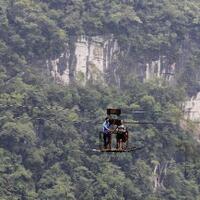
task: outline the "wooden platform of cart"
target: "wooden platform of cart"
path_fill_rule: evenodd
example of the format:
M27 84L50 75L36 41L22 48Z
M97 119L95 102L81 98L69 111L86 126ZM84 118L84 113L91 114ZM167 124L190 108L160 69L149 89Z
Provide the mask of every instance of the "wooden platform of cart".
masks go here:
M122 149L118 149L114 148L110 149L93 149L94 152L129 152L139 150L143 148L144 147L131 147L133 148Z

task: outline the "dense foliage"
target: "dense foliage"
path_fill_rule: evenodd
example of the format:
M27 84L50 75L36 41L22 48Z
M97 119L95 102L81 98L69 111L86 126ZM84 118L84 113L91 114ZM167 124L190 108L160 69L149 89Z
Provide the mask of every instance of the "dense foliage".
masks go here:
M122 199L170 199L197 199L199 192L199 163L198 150L193 139L176 125L180 116L180 111L176 104L181 93L167 86L158 87L156 83L149 83L145 85L135 82L131 82L132 87L122 93L113 88L104 88L97 86L88 86L84 88L76 86L68 88L53 84L37 73L29 69L21 77L17 76L1 83L1 122L0 143L1 161L0 165L1 173L1 198L6 199ZM98 146L98 128L105 114L105 110L109 105L135 109L144 109L148 111L142 119L173 121L172 125L150 125L129 127L133 134L131 138L131 145L146 145L145 149L135 153L121 154L102 154L94 153L90 150ZM168 163L163 187L153 194L153 169L157 163ZM129 112L129 119L134 119L133 115ZM6 77L4 72L1 72L2 77Z
M1 81L0 110L1 114L0 141L0 157L1 185L0 193L2 199L142 199L198 199L199 195L200 171L199 147L190 134L181 129L178 124L181 114L178 105L182 92L163 84L159 88L157 82L143 84L129 80L132 87L122 93L114 88L106 88L96 85L83 87L75 86L67 88L54 84L49 80L47 80L36 71L28 69L21 77L17 76L10 80ZM145 148L135 153L103 154L92 152L92 148L98 148L98 132L105 114L105 109L110 106L121 106L127 110L126 116L129 121L133 119L151 120L160 122L167 121L172 123L165 125L137 125L128 127L131 133L130 145L146 146ZM154 192L154 179L156 175L163 176L162 185ZM136 116L130 110L143 109L147 111L144 116ZM165 171L154 174L153 171L158 164L166 166ZM1 77L6 77L5 72L1 72Z
M171 200L200 199L200 169L199 144L193 139L191 132L181 129L182 115L180 104L185 98L185 89L190 95L199 90L199 42L200 4L198 0L185 1L159 0L57 0L0 0L0 193L1 199L16 200L36 199L40 200L69 199L100 199L104 200L119 199L155 200L162 199ZM84 87L73 85L66 87L53 83L42 68L45 58L54 58L64 49L64 45L70 38L81 34L98 35L112 33L119 41L124 49L125 72L132 61L129 56L131 51L138 60L153 59L160 54L166 55L173 60L180 55L180 68L177 87L158 80L142 83L128 76L125 78L123 92L116 88L89 84ZM146 146L142 149L134 153L108 154L93 153L90 149L98 147L98 132L105 114L105 109L110 106L115 107L124 107L127 111L125 117L130 120L137 119L159 122L167 121L169 124L134 125L129 127L131 134L130 145ZM145 115L135 116L130 110L146 110Z

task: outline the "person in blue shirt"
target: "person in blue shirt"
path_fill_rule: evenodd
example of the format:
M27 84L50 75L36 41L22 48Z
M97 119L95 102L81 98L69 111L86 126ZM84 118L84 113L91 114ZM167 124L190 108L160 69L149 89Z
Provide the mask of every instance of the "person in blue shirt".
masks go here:
M107 148L111 149L111 132L110 127L111 125L108 117L106 117L104 122L103 125L103 132L104 144L104 148L107 149Z

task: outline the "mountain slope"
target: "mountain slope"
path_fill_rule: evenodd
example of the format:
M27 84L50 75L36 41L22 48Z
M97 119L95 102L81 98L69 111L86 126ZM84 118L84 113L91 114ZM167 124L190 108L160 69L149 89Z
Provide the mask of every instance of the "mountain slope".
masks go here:
M0 129L0 193L2 199L62 199L114 199L118 200L126 199L149 200L164 199L168 200L177 199L199 199L200 170L199 145L191 135L189 130L182 128L179 123L182 118L180 103L184 101L186 94L192 94L199 90L198 79L199 59L199 1L154 1L100 1L95 0L83 1L67 1L63 0L49 1L10 0L0 2ZM113 34L117 37L121 47L124 52L122 72L123 76L123 85L121 89L109 84L108 86L88 83L83 87L76 83L66 86L55 84L44 68L46 59L54 59L63 51L67 42L71 42L70 36L83 34L94 35L100 35L106 33ZM136 116L131 112L125 112L125 117L129 120L138 120L161 122L170 122L170 124L130 125L130 145L144 145L145 148L134 153L110 154L93 153L91 149L98 147L98 134L105 115L106 107L120 107L129 110L146 110L145 115ZM134 66L132 61L146 62L157 57L161 53L173 60L176 59L176 55L180 53L182 57L176 85L171 85L161 80L154 80L143 83L129 73Z

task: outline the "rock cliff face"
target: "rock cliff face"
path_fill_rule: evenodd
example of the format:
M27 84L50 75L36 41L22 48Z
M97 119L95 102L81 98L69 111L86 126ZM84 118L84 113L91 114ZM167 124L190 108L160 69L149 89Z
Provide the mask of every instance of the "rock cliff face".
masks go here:
M198 93L198 94L190 99L191 100L186 101L185 106L185 118L188 119L195 121L200 121L200 93Z
M47 60L47 67L50 74L54 77L55 81L65 84L67 84L73 81L77 81L84 84L89 80L96 81L100 81L101 83L110 81L110 79L119 86L121 81L120 76L121 71L119 65L123 68L123 64L120 59L123 54L120 49L118 42L111 34L107 36L97 36L95 37L81 36L71 40L70 44L66 44L66 48L64 52L57 58L52 60ZM137 63L132 63L138 68L135 72L130 65L129 72L141 76L143 80L148 80L156 77L165 79L169 81L173 80L174 72L175 74L176 63L168 63L166 58L163 56L161 56L156 60L141 64Z
M148 62L150 63L146 63L145 70L145 74L144 79L149 80L149 79L158 78L163 78L168 81L172 82L173 81L176 70L176 63L168 63L167 58L164 56L162 56L157 59L159 60Z
M71 82L77 81L81 84L84 84L88 81L93 81L98 82L102 84L110 81L110 79L120 87L121 77L121 72L119 66L123 67L123 63L120 60L120 56L123 56L123 52L121 52L120 47L117 40L111 35L102 37L98 36L94 37L82 36L76 38L72 38L70 42L66 46L65 50L60 56L55 59L47 60L46 62L48 70L55 81L64 84L68 84ZM157 60L153 60L146 63L134 63L137 69L135 71L131 66L129 72L142 77L142 80L148 80L156 78L162 78L172 83L175 81L176 63L170 63L165 56L159 56ZM186 113L185 118L193 120L200 120L200 93L195 97L194 97L185 103L185 111Z
M116 38L115 40L112 35L105 37L93 37L81 36L77 38L73 41L71 45L70 44L66 45L66 50L57 58L53 60L46 60L48 70L55 80L62 83L67 84L71 81L75 81L76 80L84 84L87 80L104 81L106 78L106 73L113 67L113 63L117 60L120 50Z

